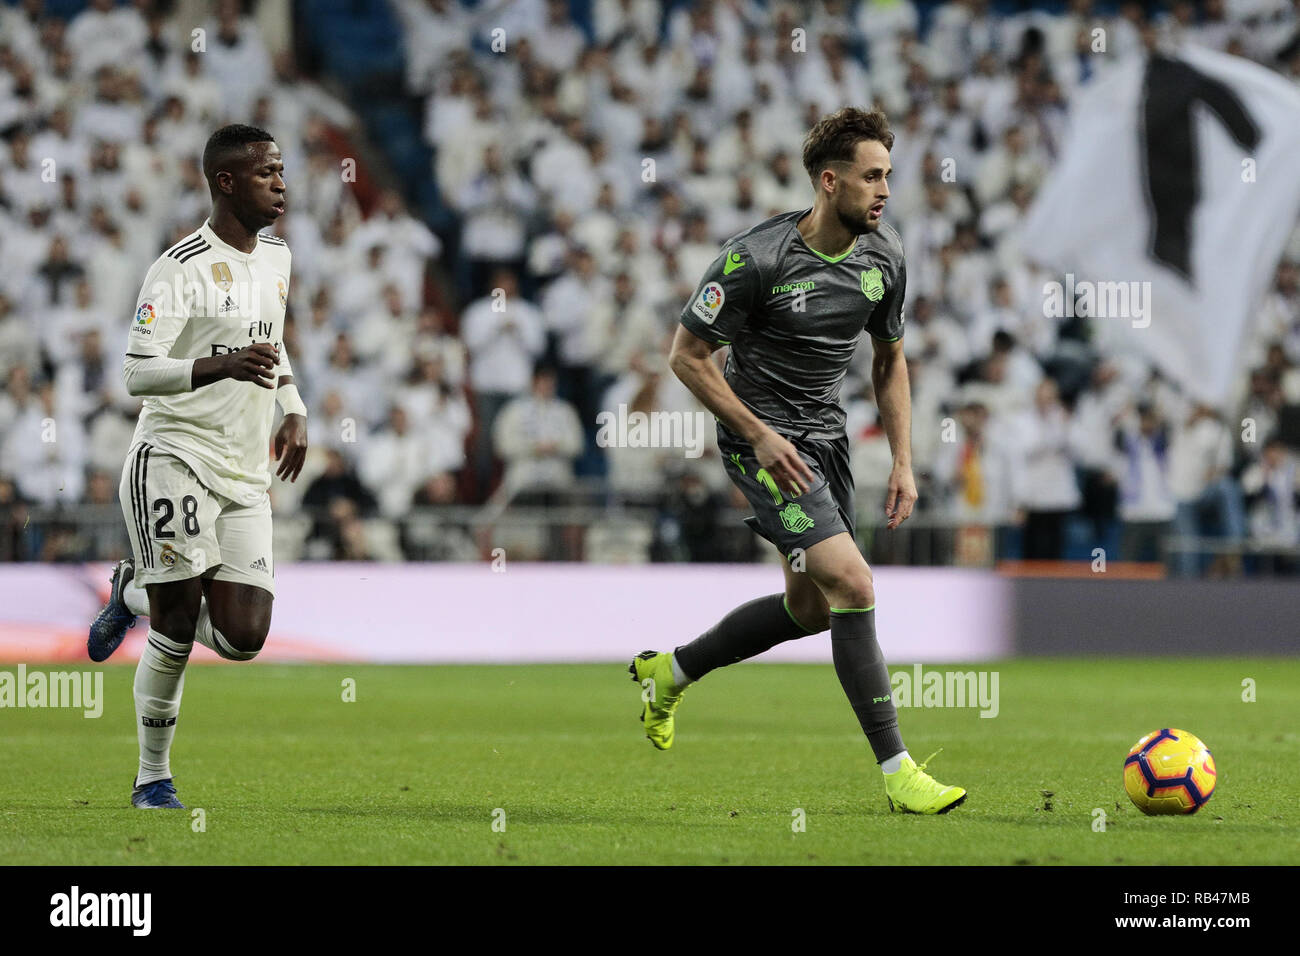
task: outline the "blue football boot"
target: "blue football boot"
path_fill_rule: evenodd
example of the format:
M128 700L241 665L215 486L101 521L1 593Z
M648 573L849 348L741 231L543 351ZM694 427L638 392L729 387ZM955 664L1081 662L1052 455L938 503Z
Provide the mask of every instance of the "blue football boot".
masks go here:
M134 575L134 559L127 557L117 563L111 579L110 601L103 607L90 626L87 648L90 659L95 662L102 662L112 655L121 644L128 630L136 625L137 618L127 607L123 600L123 591Z

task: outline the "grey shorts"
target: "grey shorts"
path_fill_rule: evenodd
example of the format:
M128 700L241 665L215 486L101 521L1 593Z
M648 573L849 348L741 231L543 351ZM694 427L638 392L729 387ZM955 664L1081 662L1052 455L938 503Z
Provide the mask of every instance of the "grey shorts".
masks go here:
M796 496L776 484L759 465L749 444L718 424L718 443L728 475L753 506L755 514L744 520L754 531L774 544L787 560L796 549L806 549L819 542L840 533L855 534L855 497L846 436L831 440L790 439L817 478L811 488Z

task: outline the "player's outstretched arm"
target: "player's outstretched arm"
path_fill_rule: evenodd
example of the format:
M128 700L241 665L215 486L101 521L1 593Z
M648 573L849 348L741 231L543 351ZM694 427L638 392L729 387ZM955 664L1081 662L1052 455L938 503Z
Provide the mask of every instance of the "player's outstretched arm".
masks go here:
M752 446L759 464L771 474L779 486L797 495L810 488L815 480L813 473L791 442L760 421L736 395L711 357L717 347L691 332L683 326L678 326L671 349L669 363L674 373L701 402L710 411L729 428Z

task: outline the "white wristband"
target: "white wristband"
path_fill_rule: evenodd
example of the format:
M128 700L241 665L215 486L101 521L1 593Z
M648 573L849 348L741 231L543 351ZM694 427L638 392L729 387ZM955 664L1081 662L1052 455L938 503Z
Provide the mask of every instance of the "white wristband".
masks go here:
M277 400L285 415L297 415L306 416L307 410L299 394L295 384L281 385L277 390Z

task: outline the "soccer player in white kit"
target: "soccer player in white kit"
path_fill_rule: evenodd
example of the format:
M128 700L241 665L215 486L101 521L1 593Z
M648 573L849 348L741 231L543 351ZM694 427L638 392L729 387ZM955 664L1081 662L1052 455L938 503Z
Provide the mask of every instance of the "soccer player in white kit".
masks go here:
M136 670L134 692L140 759L131 802L140 808L181 808L168 759L182 693L186 664L195 639L228 660L247 661L259 654L268 633L274 593L269 450L277 400L285 415L273 439L278 477L296 481L307 449L305 412L282 341L292 259L284 240L258 234L285 212L282 154L265 130L235 124L215 131L206 144L202 163L214 204L208 221L155 260L144 281L129 334L123 373L130 394L146 396L121 478L120 497L134 553L115 567L110 601L91 626L87 649L93 661L103 661L119 646L138 614L150 616L148 640Z

